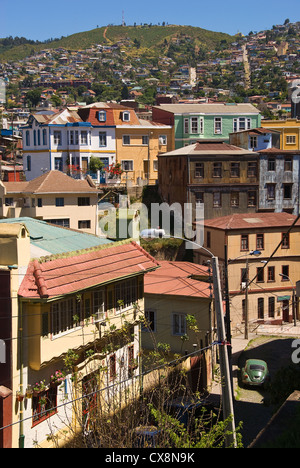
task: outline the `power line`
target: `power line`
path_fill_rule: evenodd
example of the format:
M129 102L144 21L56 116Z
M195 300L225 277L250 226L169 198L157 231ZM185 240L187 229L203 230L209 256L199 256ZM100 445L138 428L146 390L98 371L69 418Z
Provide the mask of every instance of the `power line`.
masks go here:
M94 395L118 386L125 384L133 379L138 379L155 371L157 371L165 367L169 367L178 364L182 361L189 357L191 357L206 350L213 348L213 346L219 345L219 342L215 341L210 345L206 347L197 350L168 362L160 365L147 371L140 373L132 378L128 378L121 381L116 382L105 387L91 392L83 395L74 399L51 408L51 410L56 410L62 407L64 407L77 402ZM23 421L17 421L6 426L0 427L0 431L21 423L27 420L31 420L33 417L32 415L21 420ZM46 411L42 411L39 413L35 413L35 416L43 415Z

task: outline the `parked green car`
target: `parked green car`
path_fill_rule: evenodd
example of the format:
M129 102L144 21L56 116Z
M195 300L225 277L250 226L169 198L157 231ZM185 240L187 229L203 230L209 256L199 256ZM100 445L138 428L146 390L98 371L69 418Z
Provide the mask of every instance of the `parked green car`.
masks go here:
M246 366L242 368L241 377L243 385L248 385L259 386L263 385L269 381L269 373L267 364L265 361L257 359L250 359L246 361L245 365Z

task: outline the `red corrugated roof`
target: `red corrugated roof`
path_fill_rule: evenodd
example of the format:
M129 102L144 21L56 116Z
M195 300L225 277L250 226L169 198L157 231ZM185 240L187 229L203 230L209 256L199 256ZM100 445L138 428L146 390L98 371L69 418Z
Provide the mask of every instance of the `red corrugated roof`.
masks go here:
M19 295L26 298L46 298L69 294L122 278L146 272L159 266L156 260L137 244L132 241L128 242L124 242L102 247L91 251L83 251L72 256L50 259L43 262L39 262L35 260L30 263L26 274L19 289Z
M197 298L209 298L212 291L210 287L210 283L194 278L204 277L208 277L209 273L208 268L201 265L184 262L161 261L159 263L161 267L154 271L150 272L145 275L144 286L144 290L145 294L155 294L173 296L185 296Z

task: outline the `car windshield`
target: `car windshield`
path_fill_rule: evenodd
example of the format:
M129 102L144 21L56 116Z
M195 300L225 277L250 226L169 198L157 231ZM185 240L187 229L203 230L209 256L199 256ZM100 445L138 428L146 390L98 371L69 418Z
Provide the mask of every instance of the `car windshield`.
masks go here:
M265 369L266 368L262 365L256 364L251 364L250 367L251 370L259 370L264 371Z

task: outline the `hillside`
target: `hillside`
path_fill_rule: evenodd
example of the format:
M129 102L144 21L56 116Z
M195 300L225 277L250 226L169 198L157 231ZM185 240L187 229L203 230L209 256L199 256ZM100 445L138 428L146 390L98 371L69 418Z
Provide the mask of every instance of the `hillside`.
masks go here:
M130 48L134 43L136 45L135 50L139 49L141 54L146 49L154 53L159 50L160 54L163 49L157 49L167 43L186 38L191 44L191 46L205 50L210 50L217 46L222 41L232 41L233 37L225 33L209 31L198 27L170 25L166 26L146 25L141 26L110 26L97 28L89 31L74 34L60 39L45 43L34 44L30 43L16 46L4 46L0 44L0 62L21 60L41 50L63 48L70 50L84 50L96 44L109 45L115 44L119 42L126 43Z

